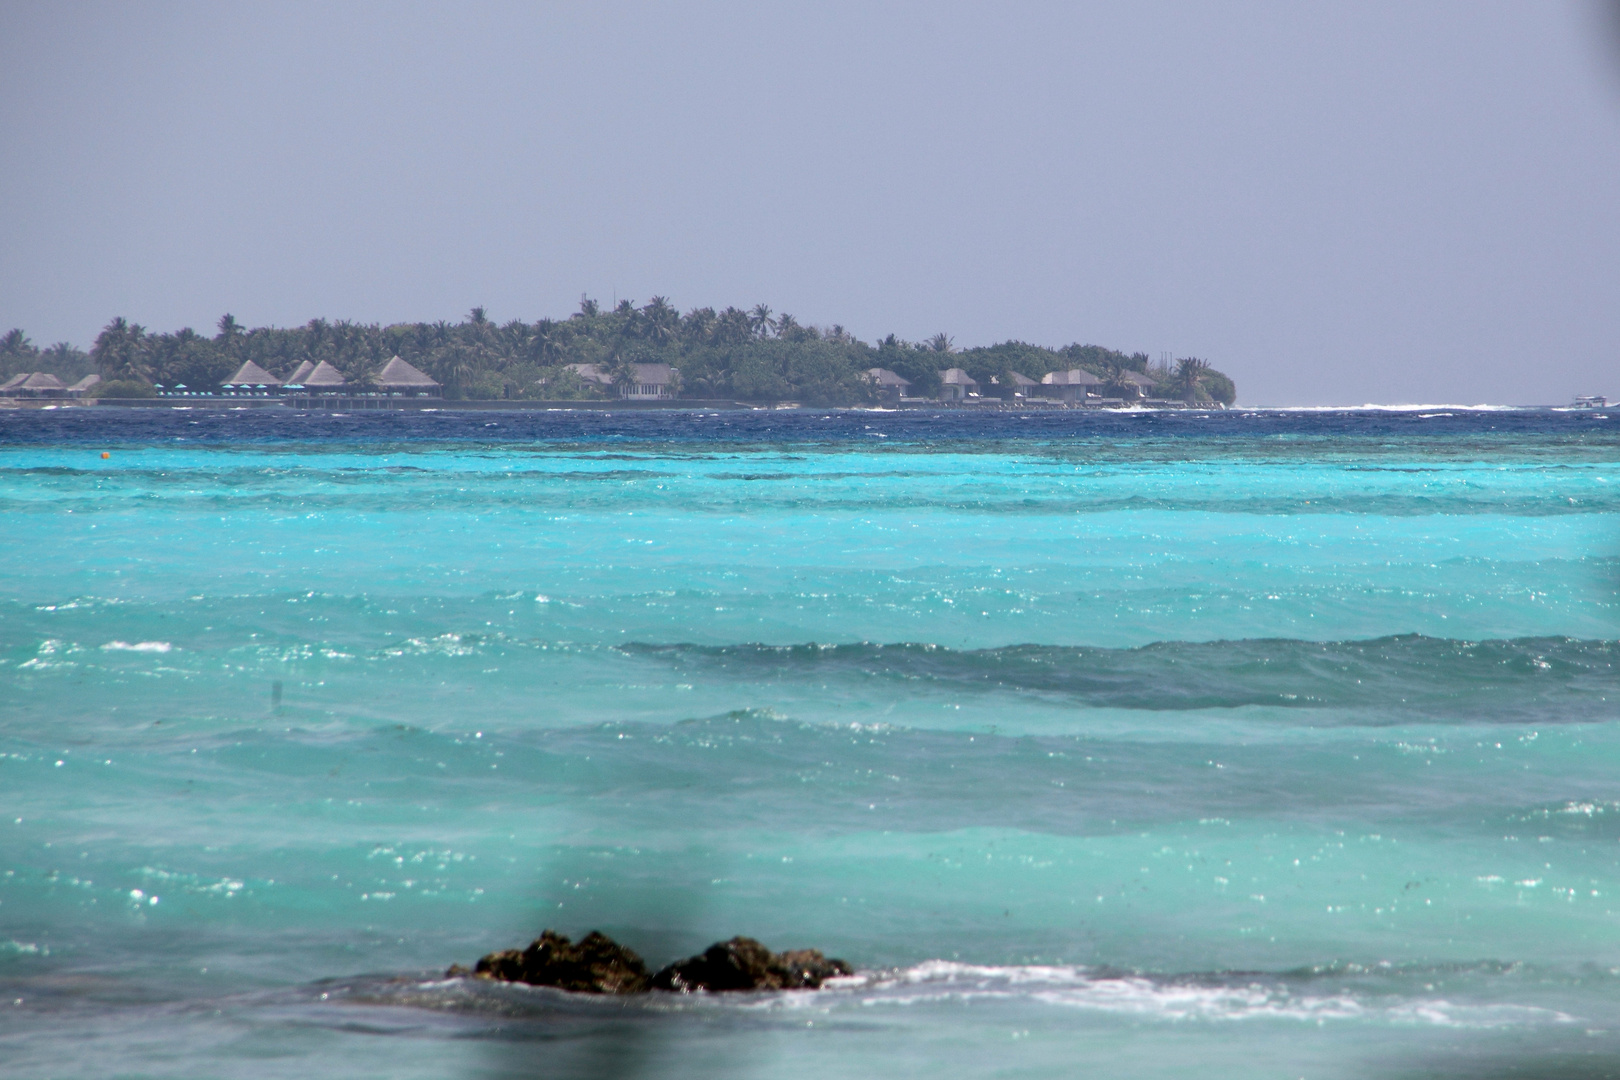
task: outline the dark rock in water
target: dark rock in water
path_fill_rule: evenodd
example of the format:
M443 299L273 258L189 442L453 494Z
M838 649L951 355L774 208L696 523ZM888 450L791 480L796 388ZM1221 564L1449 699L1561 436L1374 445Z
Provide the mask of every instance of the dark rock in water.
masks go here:
M826 957L820 950L811 949L787 950L777 955L777 965L785 974L784 987L818 989L826 979L853 975L853 968L844 960Z
M830 959L817 950L810 949L773 953L754 938L740 937L712 945L704 953L666 966L651 978L638 954L594 930L577 943L548 929L524 950L509 949L490 953L479 960L473 972L454 964L446 973L447 978L466 977L553 987L576 992L627 995L657 989L677 992L816 989L828 978L853 974L851 967L842 960Z
M718 991L818 989L826 978L852 974L850 966L842 960L826 958L820 951L811 949L773 953L758 941L747 937L736 937L728 941L714 944L701 954L669 965L655 974L651 981L651 988L672 991Z
M474 977L558 988L576 992L611 994L640 993L650 988L646 965L636 953L597 931L590 932L576 945L564 936L547 929L525 949L493 952L480 959L472 973ZM450 977L465 973L465 969L451 968Z
M509 949L491 953L479 959L475 966L474 975L499 981L517 982L527 981L524 977L523 950Z

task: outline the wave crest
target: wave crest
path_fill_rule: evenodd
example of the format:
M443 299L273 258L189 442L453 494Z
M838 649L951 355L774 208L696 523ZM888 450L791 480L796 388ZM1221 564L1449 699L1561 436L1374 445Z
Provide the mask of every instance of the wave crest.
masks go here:
M743 681L841 680L1060 695L1094 706L1156 711L1264 706L1291 709L1327 707L1381 712L1391 724L1414 715L1516 721L1528 718L1572 720L1612 719L1620 706L1620 642L1551 637L1472 641L1403 635L1358 641L1318 642L1284 639L1160 643L1125 649L1028 644L977 650L955 650L930 644L744 645L727 646L627 644L621 650L685 669L712 670Z

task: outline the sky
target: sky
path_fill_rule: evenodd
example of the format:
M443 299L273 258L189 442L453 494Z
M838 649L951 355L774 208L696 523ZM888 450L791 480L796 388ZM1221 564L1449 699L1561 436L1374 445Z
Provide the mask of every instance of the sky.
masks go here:
M1614 2L983 3L654 4L0 3L0 326L83 347L117 314L156 330L212 329L225 311L249 325L299 325L315 317L375 322L457 319L479 304L497 321L567 316L585 293L605 302L665 295L680 307L767 304L802 321L919 341L943 330L961 347L1012 339L1204 358L1235 378L1241 404L1564 403L1577 392L1620 396L1620 12Z

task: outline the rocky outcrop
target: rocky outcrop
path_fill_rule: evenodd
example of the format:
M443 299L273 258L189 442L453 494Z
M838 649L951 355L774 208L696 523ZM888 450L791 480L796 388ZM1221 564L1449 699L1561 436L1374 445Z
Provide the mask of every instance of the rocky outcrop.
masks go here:
M852 974L852 968L842 960L826 958L819 950L807 949L774 953L753 938L737 937L712 945L701 954L668 965L650 977L639 955L595 930L576 943L548 929L525 949L493 952L480 959L472 972L456 964L447 973L447 977L466 977L549 986L574 992L629 995L653 989L677 992L818 989L826 979Z
M755 939L740 936L711 946L704 953L666 966L653 976L651 984L654 989L682 992L805 989L819 989L825 979L853 973L851 967L841 960L827 958L818 950L808 949L774 953Z
M547 929L525 949L494 952L481 958L471 974L479 978L554 987L575 992L611 994L639 993L650 988L646 965L636 953L597 931L590 932L576 945L564 936ZM465 974L465 969L452 968L450 975Z

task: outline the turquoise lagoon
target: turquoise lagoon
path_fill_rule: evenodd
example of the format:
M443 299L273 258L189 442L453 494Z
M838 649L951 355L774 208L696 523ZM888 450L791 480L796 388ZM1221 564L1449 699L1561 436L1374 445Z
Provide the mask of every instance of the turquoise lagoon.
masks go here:
M1620 1073L1620 419L1549 411L1146 413L442 413L339 416L263 412L59 410L0 413L0 1058L9 1077L694 1076L1585 1077ZM542 928L608 931L657 965L737 933L845 956L860 974L822 993L605 1000L441 978L445 966L526 941Z

